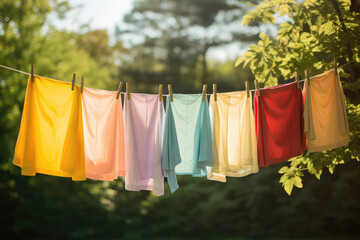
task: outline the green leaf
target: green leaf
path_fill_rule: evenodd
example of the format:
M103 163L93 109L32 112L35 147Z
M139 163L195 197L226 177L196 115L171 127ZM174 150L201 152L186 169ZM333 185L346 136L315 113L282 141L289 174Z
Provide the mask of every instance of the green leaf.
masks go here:
M310 37L311 37L310 33L306 32L302 32L304 33L301 33L300 37L300 41L304 43L306 43L310 42Z
M286 166L282 167L278 172L279 173L284 173L288 172L289 168Z
M291 72L291 70L287 68L284 68L280 67L279 70L280 70L282 75L285 77L287 77Z
M287 179L284 183L284 189L287 193L290 197L293 188L293 184L294 185L292 180L291 179Z
M262 31L259 35L259 38L265 41L266 37L267 38L269 37L263 32Z
M303 187L302 180L300 177L296 176L293 178L293 183L296 187L301 188Z
M242 57L240 57L236 60L235 65L235 67L239 66L246 58L245 59L242 55Z
M243 68L246 68L248 64L252 61L252 58L247 58L249 59L245 60Z
M286 179L287 181L288 177L286 174L285 174L280 178L279 183L284 183Z
M286 4L282 4L279 8L278 11L281 17L282 16L283 16L290 13L291 9L291 8L290 6Z

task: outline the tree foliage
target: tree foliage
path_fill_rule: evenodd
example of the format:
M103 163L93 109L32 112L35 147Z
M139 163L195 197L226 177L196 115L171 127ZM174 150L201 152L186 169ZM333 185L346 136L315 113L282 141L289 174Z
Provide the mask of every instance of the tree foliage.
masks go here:
M342 63L351 63L345 67L339 69L342 82L351 103L359 103L360 63L359 53L360 39L360 9L356 9L349 0L316 1L312 0L307 0L301 3L291 0L265 0L256 7L256 11L250 11L243 19L243 24L249 25L257 21L275 24L275 15L287 16L288 20L280 25L275 39L264 33L259 33L260 40L257 44L251 45L248 51L236 61L236 66L243 65L244 68L249 66L256 78L266 86L278 85L280 79L291 79L296 71L301 73L308 68L313 75L329 70L332 66L332 59L336 58ZM324 167L328 169L330 173L334 172L335 166L355 159L359 161L359 153L358 146L360 142L359 134L360 105L348 104L348 110L351 140L350 144L346 147L321 153L312 153L290 160L290 167L286 166L280 169L279 173L283 174L280 181L286 192L290 195L294 186L298 188L303 188L302 179L304 170L320 179Z
M137 72L134 68L130 71L124 67L123 71L125 75L137 74L135 81L145 83L157 82L174 83L181 82L187 89L194 84L200 88L202 83L209 83L208 66L206 56L210 48L216 47L236 42L247 42L252 41L257 38L256 34L245 33L236 27L224 27L240 20L249 7L241 1L205 0L197 1L158 0L152 1L146 0L136 1L131 12L125 16L126 27L118 30L126 35L136 36L137 42L133 44L132 50L130 54L130 65L133 67L137 65Z
M332 67L332 60L335 56L342 63L353 61L360 62L359 54L360 34L358 30L360 26L359 12L354 11L350 11L351 4L349 0L334 1L340 9L340 13L337 12L331 1L317 1L307 0L302 3L298 3L294 1L270 0L265 0L256 7L256 11L250 11L243 19L243 24L248 25L255 21L270 22L275 24L275 15L287 16L288 20L280 25L275 39L264 33L259 33L260 41L256 44L252 45L246 53L236 61L236 66L243 64L245 68L248 64L256 77L267 86L277 84L278 78L281 76L286 79L291 79L295 71L303 73L305 69L309 69L313 75L327 70ZM344 77L350 76L345 74Z

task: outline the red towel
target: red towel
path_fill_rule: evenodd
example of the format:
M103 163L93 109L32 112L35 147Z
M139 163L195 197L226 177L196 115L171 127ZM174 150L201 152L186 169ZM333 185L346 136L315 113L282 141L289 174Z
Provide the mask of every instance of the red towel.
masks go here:
M260 90L260 98L255 93L254 104L256 128L259 166L264 167L281 162L285 161L291 158L302 154L306 148L306 137L304 133L303 106L303 99L301 89L297 89L297 82L292 83Z

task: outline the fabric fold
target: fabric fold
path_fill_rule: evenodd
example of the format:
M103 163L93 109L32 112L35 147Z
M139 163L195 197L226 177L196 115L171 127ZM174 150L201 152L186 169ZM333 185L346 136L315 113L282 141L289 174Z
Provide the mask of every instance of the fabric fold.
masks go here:
M166 174L167 179L171 192L175 192L179 187L176 176L175 171L175 167L181 163L181 159L179 147L177 138L177 134L174 119L171 103L170 96L167 96L166 103L166 111L164 127L163 138L163 150L162 163L162 167Z
M130 93L130 100L125 96L124 113L125 147L125 165L126 169L125 184L125 190L136 191L144 190L153 191L155 195L164 195L164 176L161 163L162 155L162 142L163 126L164 108L157 95Z
M86 177L92 179L98 180L111 181L118 178L118 176L125 176L124 130L123 123L122 107L121 98L116 99L117 92L87 88L83 88L82 100L83 108L84 143L85 153L85 157Z
M287 84L263 89L260 90L260 97L255 93L254 102L255 119L256 125L257 139L259 166L263 167L282 162L294 157L301 155L306 150L306 138L304 134L304 128L303 111L304 111L302 94L301 89L297 89L297 82ZM305 126L311 129L311 121L310 124Z
M212 132L212 155L213 163L208 172L208 179L222 182L226 182L226 177L243 177L258 172L258 164L256 138L255 130L254 117L252 107L251 94L248 98L246 92L232 92L228 93L218 93L216 102L215 103L213 94L210 99L209 112L210 112Z
M80 91L80 87L75 84L73 92L71 89L71 83L62 82L41 77L35 76L32 83L29 77L26 93L25 101L19 134L16 145L14 159L13 163L22 168L21 173L23 175L33 176L37 173L45 174L64 177L70 177L75 181L81 181L85 179L84 140L83 136L82 107Z
M340 80L335 70L331 70L324 73L310 78L310 82L306 79L304 86L303 95L305 99L304 120L307 124L305 129L308 145L308 151L313 152L324 151L347 145L349 141L349 133L345 99Z
M308 89L308 94L304 97L305 101L304 108L304 134L309 133L309 138L312 140L316 138L316 134L314 128L313 118L311 117L309 117L312 112L311 102L310 93L310 89ZM306 85L309 83L307 82L304 84ZM305 89L305 86L304 87Z

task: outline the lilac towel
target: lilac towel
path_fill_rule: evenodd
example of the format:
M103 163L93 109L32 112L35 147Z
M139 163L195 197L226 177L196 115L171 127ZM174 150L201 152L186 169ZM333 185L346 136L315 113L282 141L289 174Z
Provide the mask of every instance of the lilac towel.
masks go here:
M124 115L125 149L125 164L126 170L125 185L125 189L132 191L147 190L152 191L157 195L164 195L164 176L161 165L162 149L162 126L164 114L164 108L162 102L159 101L159 96L157 95L130 93L130 101L125 94Z

